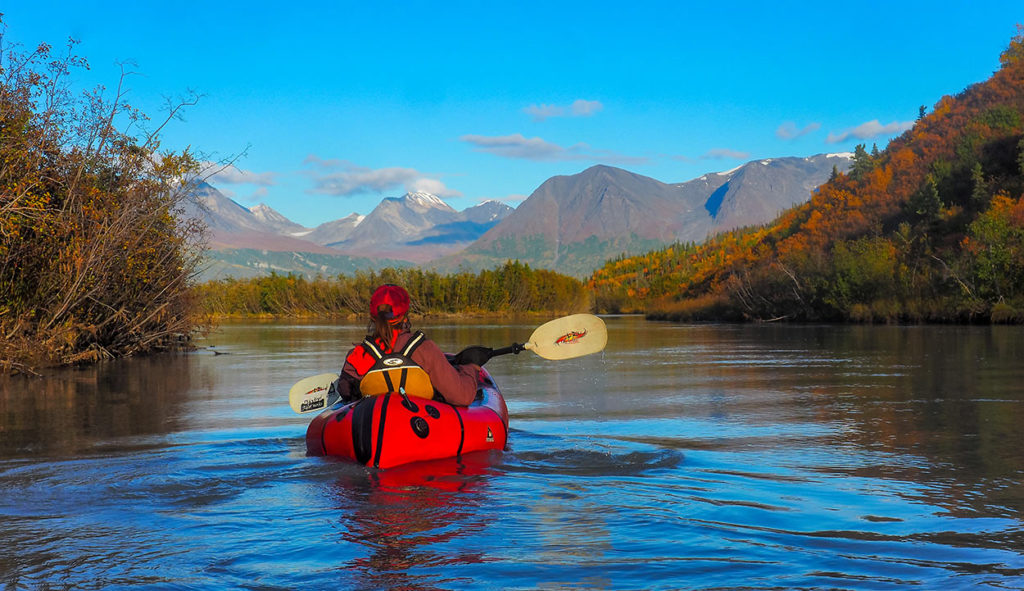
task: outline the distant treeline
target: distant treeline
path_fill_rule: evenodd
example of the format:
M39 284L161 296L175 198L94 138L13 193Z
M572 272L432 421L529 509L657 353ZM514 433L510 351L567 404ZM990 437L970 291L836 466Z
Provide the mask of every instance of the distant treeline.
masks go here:
M398 284L408 290L412 301L411 310L414 315L541 312L566 313L589 309L589 294L581 281L552 271L531 269L527 264L509 261L500 268L473 273L442 274L418 269L385 269L378 272L358 272L352 276L310 279L294 275L276 275L246 279L222 279L198 285L196 290L203 311L212 316L309 316L332 317L367 314L370 296L375 288L384 283Z

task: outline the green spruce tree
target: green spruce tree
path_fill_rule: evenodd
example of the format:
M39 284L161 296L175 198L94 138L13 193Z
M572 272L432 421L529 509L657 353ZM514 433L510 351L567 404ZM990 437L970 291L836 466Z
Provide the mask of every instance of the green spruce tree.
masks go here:
M938 219L943 204L939 194L935 178L929 174L926 178L924 185L916 192L912 196L908 204L910 210L920 218L924 222L929 223Z

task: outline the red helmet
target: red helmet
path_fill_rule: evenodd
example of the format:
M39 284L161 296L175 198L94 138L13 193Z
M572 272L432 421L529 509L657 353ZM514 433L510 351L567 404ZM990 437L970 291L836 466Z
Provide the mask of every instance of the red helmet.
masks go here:
M384 284L377 288L372 295L370 303L370 315L376 318L378 309L382 305L390 305L392 312L392 318L400 318L406 315L409 309L410 303L409 295L406 290L399 286L391 284Z

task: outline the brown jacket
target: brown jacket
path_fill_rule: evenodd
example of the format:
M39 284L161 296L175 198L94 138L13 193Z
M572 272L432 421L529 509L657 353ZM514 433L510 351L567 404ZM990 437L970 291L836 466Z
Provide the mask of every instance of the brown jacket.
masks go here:
M435 390L449 403L454 405L467 406L476 398L477 382L480 366L472 364L453 366L435 342L429 339L425 339L411 354L412 360L426 371ZM358 382L362 377L350 360L351 355L362 348L361 344L350 351L343 368L340 382L343 398L358 397ZM397 335L394 350L401 350L412 337L411 333L407 331ZM345 397L346 383L352 393Z

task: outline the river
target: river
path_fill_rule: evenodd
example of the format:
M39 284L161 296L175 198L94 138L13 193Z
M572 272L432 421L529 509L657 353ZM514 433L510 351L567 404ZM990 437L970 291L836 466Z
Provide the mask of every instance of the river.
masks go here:
M1024 589L1024 330L1018 327L906 326L687 325L648 322L638 317L608 317L609 341L606 352L574 360L546 361L529 352L495 358L487 366L507 398L511 430L508 450L381 471L305 454L304 432L311 415L295 415L287 405L288 388L298 379L339 368L343 351L362 337L363 326L326 323L229 323L201 341L198 352L118 361L91 368L50 372L43 378L0 377L0 589ZM480 344L498 347L527 339L535 325L527 322L426 322L420 326L447 351Z

